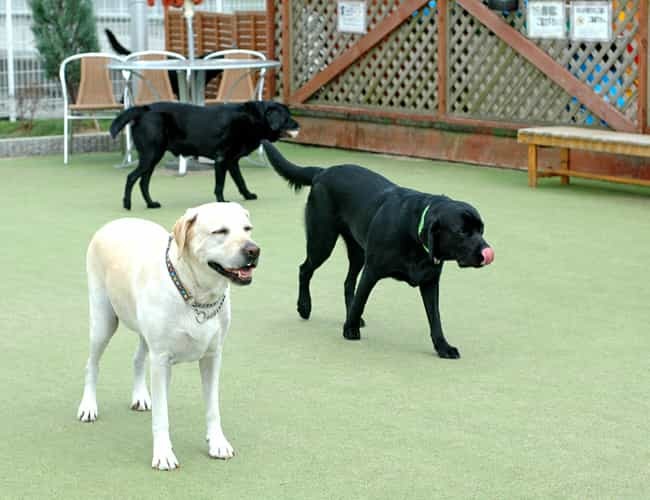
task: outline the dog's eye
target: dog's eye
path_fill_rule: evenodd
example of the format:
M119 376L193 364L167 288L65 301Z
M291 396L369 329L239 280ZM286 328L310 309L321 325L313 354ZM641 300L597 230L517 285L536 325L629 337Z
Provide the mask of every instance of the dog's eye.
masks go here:
M243 228L245 232L249 232L253 229L252 226L246 226Z
M221 229L213 231L212 234L225 235L227 235L229 232L230 231L226 228L221 228Z

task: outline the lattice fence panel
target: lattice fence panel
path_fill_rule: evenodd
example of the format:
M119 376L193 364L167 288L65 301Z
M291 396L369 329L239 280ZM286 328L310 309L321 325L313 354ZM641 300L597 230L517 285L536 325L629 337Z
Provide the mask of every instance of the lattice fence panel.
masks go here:
M344 52L363 35L338 32L336 18L337 2L325 0L301 0L291 2L292 52L292 76L291 81L293 91L303 85L319 72L328 66L333 60ZM367 19L369 32L382 20L399 6L399 0L384 0L368 3Z
M568 94L499 39L455 2L450 7L448 111L455 114L479 119L576 124L586 126L607 126L575 98ZM637 37L639 23L638 14L640 0L627 0L614 3L614 39L611 43L575 42L568 40L536 40L537 45L582 81L589 85L606 101L636 122L638 87L639 44ZM517 11L504 16L504 20L525 35L526 28L524 11Z
M438 82L437 71L437 9L428 5L416 12L386 39L335 79L316 93L309 101L310 103L375 108L395 111L421 113L432 113L436 111L438 102L437 89Z

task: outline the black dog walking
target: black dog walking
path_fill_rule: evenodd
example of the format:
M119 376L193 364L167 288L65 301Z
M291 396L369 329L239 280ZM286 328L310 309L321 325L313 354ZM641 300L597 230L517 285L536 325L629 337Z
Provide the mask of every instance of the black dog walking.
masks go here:
M427 194L398 186L378 174L357 165L341 165L328 168L296 166L285 159L271 143L263 141L263 146L274 169L297 190L304 186L311 186L305 213L307 245L307 256L299 271L298 313L305 319L309 318L311 311L310 281L315 271L330 256L339 235L344 239L347 249L349 267L344 287L347 316L343 329L343 337L354 341L360 338L361 317L370 292L380 279L390 277L419 287L429 321L431 338L438 355L443 358L460 358L458 349L448 344L443 334L439 310L439 282L444 260L455 260L460 267L480 267L490 264L494 258L494 251L483 238L484 226L479 214L471 205L442 196ZM362 273L357 287L357 276Z
M114 138L128 123L132 124L133 142L139 154L138 166L127 176L123 200L124 209L131 209L131 195L134 184L140 178L140 188L148 208L158 208L161 204L152 200L149 191L150 180L154 169L167 150L175 155L208 157L214 160L215 178L214 193L217 201L225 201L223 194L226 173L228 170L244 199L257 199L256 195L249 190L240 171L239 160L259 147L261 140L275 141L284 136L296 136L300 127L291 117L287 106L271 101L250 101L239 104L222 104L205 107L169 102L163 102L129 108L116 117L109 130Z

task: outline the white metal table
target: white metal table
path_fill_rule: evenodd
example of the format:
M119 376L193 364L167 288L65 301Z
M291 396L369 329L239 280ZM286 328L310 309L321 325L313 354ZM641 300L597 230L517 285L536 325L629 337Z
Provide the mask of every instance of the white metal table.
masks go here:
M189 60L174 60L170 59L152 60L134 60L118 62L112 62L107 66L110 69L133 73L137 75L142 71L149 70L166 70L176 71L178 75L179 101L199 105L205 105L205 75L207 70L222 70L247 69L251 71L276 68L280 66L280 62L275 60L233 59L214 59L206 60L199 59ZM181 157L179 164L179 175L185 175L187 166L185 159Z

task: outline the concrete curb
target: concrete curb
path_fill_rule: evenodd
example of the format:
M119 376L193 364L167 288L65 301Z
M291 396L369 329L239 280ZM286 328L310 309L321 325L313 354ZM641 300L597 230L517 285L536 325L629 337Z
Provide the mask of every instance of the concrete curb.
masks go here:
M63 135L58 136L52 136L0 139L0 158L22 157L40 155L63 154ZM106 152L121 151L122 147L120 138L113 140L108 133L91 133L89 134L74 134L71 145L70 154L92 152Z

